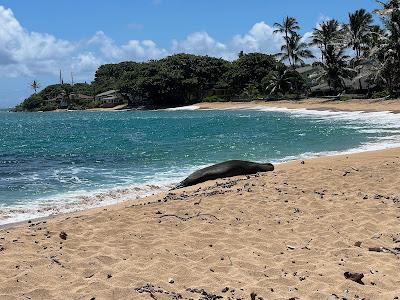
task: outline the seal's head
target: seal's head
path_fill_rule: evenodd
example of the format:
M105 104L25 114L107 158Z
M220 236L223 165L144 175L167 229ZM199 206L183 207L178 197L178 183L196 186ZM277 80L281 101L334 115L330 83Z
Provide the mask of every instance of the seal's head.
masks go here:
M273 171L274 171L274 165L273 165L270 163L263 163L265 164L261 164L262 168L264 172Z

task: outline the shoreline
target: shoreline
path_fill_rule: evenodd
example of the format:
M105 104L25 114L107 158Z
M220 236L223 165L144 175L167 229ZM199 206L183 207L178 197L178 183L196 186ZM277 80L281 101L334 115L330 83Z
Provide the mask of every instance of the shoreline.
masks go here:
M348 105L349 103L344 103L337 101L328 101L336 105L341 105L341 110L333 106L324 108L319 106L325 105L326 100L315 100L311 103L307 100L296 103L292 103L292 101L277 101L270 102L258 101L246 102L202 103L187 107L176 108L176 110L181 110L192 109L196 107L200 109L251 109L264 107L282 109L286 111L301 109L323 111L344 112L351 112L358 111L359 107L350 107L346 110L342 109L344 104ZM114 199L102 200L94 204L80 205L70 211L61 209L59 212L46 216L41 216L29 218L24 218L23 220L13 221L9 223L0 224L0 229L13 227L28 221L45 220L48 218L52 219L62 215L76 214L95 209L99 209L123 203L130 201L128 196L117 200ZM294 157L283 158L272 163L276 164L285 164L294 161L316 159L322 157L332 157L346 155L354 155L367 152L384 151L388 149L392 149L399 148L399 145L382 146L377 149L371 148L365 148L359 147L341 151L330 151L318 153L304 153ZM380 112L376 110L366 109L366 104L363 99L362 103L364 112ZM146 199L147 195L132 195L131 198L136 196L136 201L142 199ZM84 193L93 195L102 194L107 191L102 190L98 192L94 191L90 193ZM156 192L151 195L157 195L165 193L164 191ZM117 188L123 190L129 186L120 186ZM289 108L285 106L289 102L293 105ZM400 103L394 103L400 107ZM152 182L150 186L155 185ZM146 184L142 187L150 185ZM162 186L159 187L162 191ZM386 109L384 112L388 112ZM355 103L350 103L352 105Z
M4 224L0 224L0 230L7 230L22 226L27 223L43 222L44 221L52 220L64 217L70 217L88 212L95 212L110 208L117 208L128 203L139 204L150 201L155 198L159 198L170 193L171 190L166 190L143 196L138 196L134 199L126 199L112 203L107 203L103 205L95 205L91 207L69 212L61 212L47 216L43 216ZM284 168L289 167L293 164L298 163L307 163L320 160L321 159L329 159L355 157L365 154L368 155L379 155L391 152L392 151L400 151L400 147L390 147L385 149L350 152L342 152L329 155L318 155L304 158L300 157L273 163L275 167ZM178 189L177 191L193 190L197 186L209 185L216 184L218 181L226 179L220 179L216 180L211 180L201 184L190 187ZM236 176L240 178L244 176Z
M0 298L15 299L28 296L34 299L66 299L79 298L114 299L163 299L163 295L175 293L185 298L198 299L195 290L202 289L208 294L245 299L253 292L265 299L287 299L295 297L310 299L328 299L333 295L341 295L347 290L346 298L393 299L399 295L398 256L388 253L369 252L370 247L384 247L394 250L400 217L399 180L397 174L400 169L400 148L385 150L304 160L304 164L297 160L277 165L275 171L261 174L223 179L142 199L28 223L0 230ZM364 286L344 278L343 272L359 272L364 274ZM229 287L229 294L224 294L225 287ZM63 231L67 236L61 239Z

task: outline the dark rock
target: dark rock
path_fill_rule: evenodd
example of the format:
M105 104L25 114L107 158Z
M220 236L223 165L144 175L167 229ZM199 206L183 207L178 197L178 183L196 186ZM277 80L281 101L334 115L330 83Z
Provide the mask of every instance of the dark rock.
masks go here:
M59 235L59 236L62 240L66 240L68 236L67 233L66 234L63 230Z
M345 272L344 275L345 278L349 280L351 280L359 284L364 285L363 281L362 283L362 279L364 276L364 274L360 273Z

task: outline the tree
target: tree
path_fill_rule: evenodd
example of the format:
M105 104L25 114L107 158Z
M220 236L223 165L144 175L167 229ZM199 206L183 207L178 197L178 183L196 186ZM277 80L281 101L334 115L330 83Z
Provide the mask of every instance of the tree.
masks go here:
M315 79L320 82L323 81L327 82L330 88L335 92L345 89L345 84L344 80L352 78L355 73L353 69L348 67L347 59L350 58L344 54L345 50L344 48L335 47L334 45L328 45L326 50L322 51L325 58L324 62L317 62L313 64L319 69L315 76Z
M288 60L293 70L296 66L304 64L304 59L314 58L314 56L308 48L307 43L303 42L300 35L296 33L290 36L286 44L282 45L281 52L276 54L277 57L279 57L281 62Z
M390 0L386 2L378 0L375 0L376 2L382 6L382 8L380 9L375 10L374 13L379 14L377 15L386 16L391 14L394 12L399 10L400 8L400 0Z
M278 67L276 70L272 71L264 78L262 82L266 91L267 91L269 95L275 95L284 94L291 90L292 88L292 80L293 82L289 69L285 67Z
M324 52L326 52L329 45L341 45L341 40L342 28L337 20L332 19L332 20L325 21L315 28L314 29L311 37L312 41L311 41L310 45L315 45L319 47L322 55L322 60L324 60Z
M288 17L285 17L282 23L283 24L277 23L274 24L275 29L273 33L275 34L279 33L283 35L286 39L288 38L295 33L296 33L296 31L300 29L300 28L296 19L297 18L286 16Z
M32 85L30 85L33 90L34 90L34 94L36 94L38 89L40 88L40 84L35 80L30 84Z
M400 18L399 1L393 1L393 0L386 3L379 1L382 5L384 11L381 10L375 11L381 16L386 29L378 35L379 43L371 50L370 57L373 66L370 70L370 77L372 77L377 84L380 81L386 85L391 97L395 97L396 95L395 91L400 89Z
M349 24L345 25L345 30L347 34L347 46L352 48L356 55L357 60L362 56L362 51L366 49L371 33L373 19L371 14L367 13L365 9L361 9L349 15Z
M221 79L229 87L236 93L240 93L250 84L255 84L260 91L261 89L261 82L263 78L279 64L274 57L275 56L259 53L248 53L241 56L241 57L229 64L227 70Z
M273 32L274 34L278 34L278 33L283 35L286 45L287 52L288 50L289 52L291 48L289 44L291 39L294 34L297 34L297 30L301 29L300 28L296 19L297 18L286 16L288 17L285 17L282 23L283 24L277 23L274 24L275 29ZM289 64L292 64L291 59L291 53L288 53L287 58L289 60Z

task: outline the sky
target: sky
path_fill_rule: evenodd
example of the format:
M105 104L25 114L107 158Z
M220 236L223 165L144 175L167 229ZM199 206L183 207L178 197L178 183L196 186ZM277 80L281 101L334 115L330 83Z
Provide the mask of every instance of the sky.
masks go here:
M301 33L307 37L315 26L323 19L334 18L346 23L349 13L361 8L371 11L377 7L373 0L337 0L333 1L313 0L289 0L283 1L261 0L134 0L70 0L66 1L42 0L38 1L16 0L0 0L0 108L15 106L33 92L29 85L34 79L43 86L59 82L59 71L62 70L64 82L70 82L72 72L75 82L92 81L97 67L102 64L131 60L142 61L161 58L172 54L181 52L221 57L231 60L235 59L240 51L250 52L277 53L283 38L273 34L273 24L281 21L287 15L297 18L301 27Z

